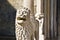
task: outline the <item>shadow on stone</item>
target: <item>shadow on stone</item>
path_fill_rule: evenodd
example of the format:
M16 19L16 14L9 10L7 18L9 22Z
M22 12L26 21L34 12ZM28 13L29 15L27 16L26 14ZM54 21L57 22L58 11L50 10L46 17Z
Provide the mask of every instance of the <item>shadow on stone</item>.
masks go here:
M6 0L0 0L0 36L15 36L15 21L16 9Z

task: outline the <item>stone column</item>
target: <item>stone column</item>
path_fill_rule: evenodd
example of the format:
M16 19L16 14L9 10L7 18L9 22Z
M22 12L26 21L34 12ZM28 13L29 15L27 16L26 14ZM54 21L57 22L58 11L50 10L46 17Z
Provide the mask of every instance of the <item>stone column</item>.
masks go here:
M38 22L39 26L39 40L44 40L43 32L42 28L43 30L43 23L44 17L43 19L44 16L42 12L41 13L42 7L41 2L43 1L41 0L37 0L37 8L36 9L37 13L35 15L36 19L39 23Z

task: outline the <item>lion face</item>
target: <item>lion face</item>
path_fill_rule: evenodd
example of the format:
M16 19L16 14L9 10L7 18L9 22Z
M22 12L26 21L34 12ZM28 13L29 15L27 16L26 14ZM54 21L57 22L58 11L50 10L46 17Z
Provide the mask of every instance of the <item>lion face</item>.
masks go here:
M30 14L30 10L28 8L24 8L20 10L17 10L16 16L16 20L18 23L22 23L27 20L28 15Z

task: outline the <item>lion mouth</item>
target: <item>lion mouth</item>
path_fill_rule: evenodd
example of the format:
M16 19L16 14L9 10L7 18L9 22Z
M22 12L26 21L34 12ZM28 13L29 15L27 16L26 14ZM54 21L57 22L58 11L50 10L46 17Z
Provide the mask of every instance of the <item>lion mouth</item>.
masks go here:
M26 21L26 18L22 17L24 18L17 17L17 20L21 20Z

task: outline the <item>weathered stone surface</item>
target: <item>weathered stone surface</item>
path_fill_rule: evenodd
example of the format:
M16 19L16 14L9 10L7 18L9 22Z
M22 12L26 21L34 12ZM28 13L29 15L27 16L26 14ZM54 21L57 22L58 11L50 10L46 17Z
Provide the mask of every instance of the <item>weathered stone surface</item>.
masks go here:
M23 0L6 0L16 9L20 9L22 6Z

